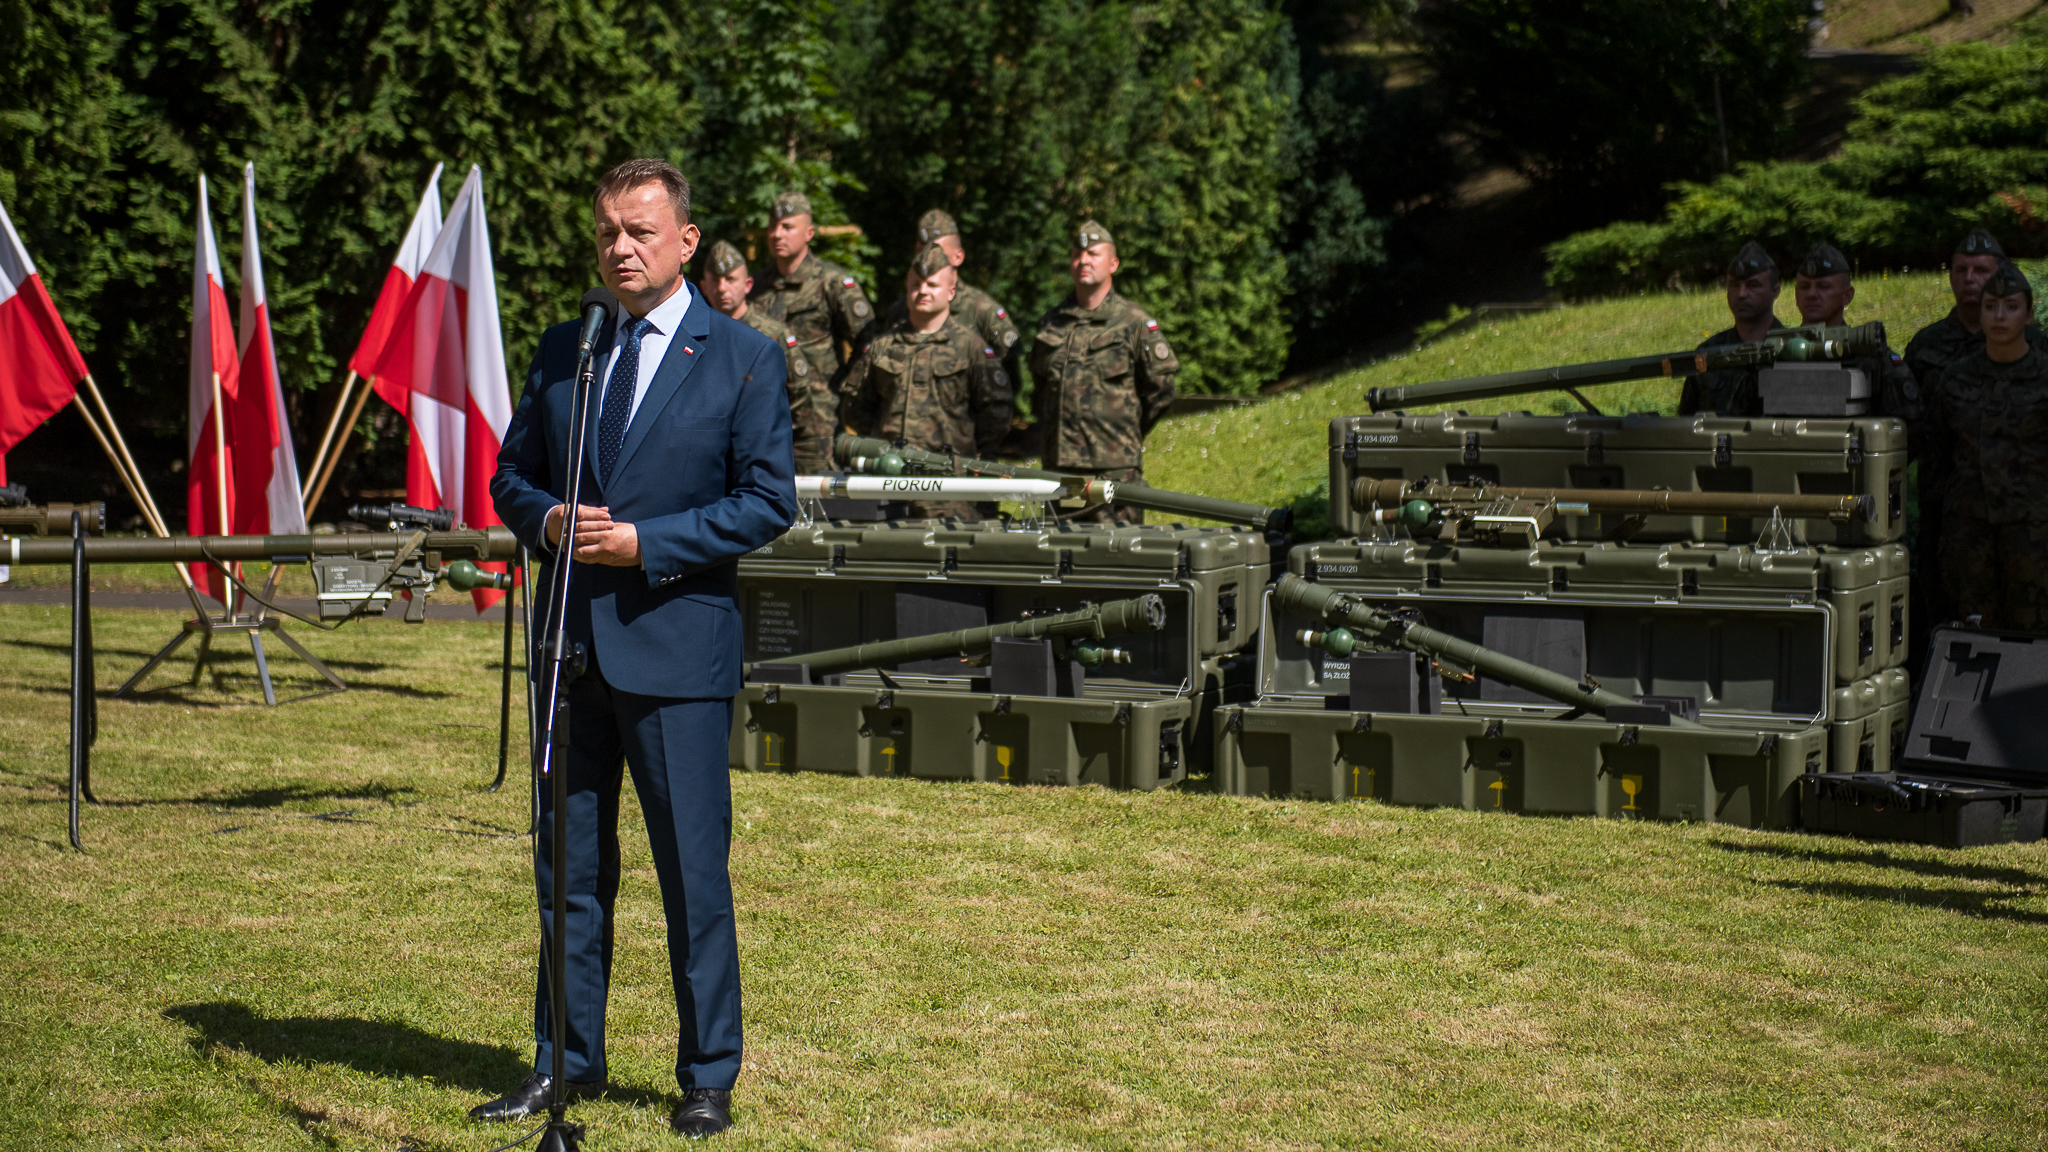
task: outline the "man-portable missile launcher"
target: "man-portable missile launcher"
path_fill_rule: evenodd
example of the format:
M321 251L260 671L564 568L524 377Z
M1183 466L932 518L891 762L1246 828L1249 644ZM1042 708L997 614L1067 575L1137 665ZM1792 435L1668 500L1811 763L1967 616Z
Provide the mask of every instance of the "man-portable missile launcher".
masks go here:
M872 524L812 518L740 561L739 598L749 681L737 701L729 757L734 768L1149 789L1178 781L1209 753L1208 716L1230 694L1248 689L1255 600L1271 576L1272 554L1262 533L1249 528L1080 525L1029 515L1004 521L906 520ZM1275 510L1132 486L1090 493L1085 479L953 458L842 436L842 460L897 454L891 475L922 477L915 498L995 499L988 478L1037 481L1008 495L1034 504L1076 495L1097 502L1136 487L1150 507L1173 502L1187 515L1269 525ZM1061 635L1059 621L1086 619L1133 597L1146 603L1144 625L1101 646ZM931 653L897 641L955 633L987 641L967 662L943 640ZM805 477L799 490L820 496L866 490L859 485ZM944 482L963 473L983 487L955 493Z
M1379 412L1395 404L1440 403L1738 366L1815 365L1867 353L1882 327L1793 330L1758 344L1373 391L1374 413L1331 423L1331 523L1346 539L1292 549L1285 576L1262 604L1255 701L1222 710L1216 725L1218 786L1232 793L1354 798L1503 810L1792 826L1797 820L1797 778L1811 770L1883 771L1903 741L1910 688L1905 672L1908 557L1902 544L1905 426L1895 419L1853 415L1852 381L1835 380L1843 394L1772 404L1810 409L1752 418ZM1442 636L1542 670L1547 684L1442 644L1422 653L1389 637ZM1568 702L1559 684L1607 694L1608 708ZM1330 603L1390 624L1361 630L1332 615Z

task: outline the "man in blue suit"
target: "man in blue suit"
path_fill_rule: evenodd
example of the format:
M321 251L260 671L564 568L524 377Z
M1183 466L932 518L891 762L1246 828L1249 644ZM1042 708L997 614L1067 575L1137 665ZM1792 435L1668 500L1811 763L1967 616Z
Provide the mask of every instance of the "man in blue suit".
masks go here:
M607 172L595 192L597 263L618 304L599 339L582 490L595 496L576 516L567 612L568 639L588 652L586 670L569 685L566 1038L552 1037L547 973L536 978L535 1069L552 1069L553 1043L562 1042L570 1098L594 1096L606 1086L604 1026L620 868L617 822L624 761L641 801L664 906L680 1030L677 1074L684 1096L671 1122L685 1136L709 1136L730 1126L730 1096L741 1062L741 996L728 862L731 804L725 749L741 675L740 617L736 604L736 559L785 532L794 517L793 456L782 347L712 309L681 275L700 238L689 218L689 187L681 172L660 160L635 160ZM548 566L559 562L578 323L568 322L545 331L503 444L492 492L498 515L544 561L538 588L552 589ZM513 1120L545 1111L551 1077L537 1070L511 1092L471 1111L477 1119ZM537 880L544 933L551 904L552 796L542 788Z

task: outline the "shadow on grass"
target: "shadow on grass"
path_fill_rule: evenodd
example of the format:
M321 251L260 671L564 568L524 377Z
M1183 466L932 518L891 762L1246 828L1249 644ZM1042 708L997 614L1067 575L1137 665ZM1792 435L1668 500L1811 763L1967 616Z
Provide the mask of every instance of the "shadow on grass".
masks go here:
M515 1086L530 1070L529 1062L510 1046L485 1044L434 1035L407 1024L345 1016L335 1017L302 1016L269 1019L241 1002L220 1001L179 1005L165 1009L163 1015L191 1027L197 1033L188 1043L203 1056L218 1050L242 1051L270 1064L293 1062L340 1065L373 1075L397 1078L433 1077L438 1083L470 1091L500 1092Z
M209 653L208 664L248 664L252 670L245 674L253 677L253 655L246 641L238 637L228 637L217 641ZM380 671L393 666L387 662L321 658L323 662L334 669L358 672ZM71 644L8 638L3 643L69 657ZM128 656L140 662L155 656L155 650L112 648L96 644L93 649L95 657ZM165 668L183 665L188 675L192 658L197 651L197 639L188 642L166 661ZM287 648L283 649L266 644L266 654L274 664L281 660L298 660Z
M1840 847L1799 847L1770 844L1747 844L1717 841L1716 846L1722 851L1740 855L1765 856L1791 861L1831 864L1853 864L1898 870L1924 876L2009 885L2016 888L2033 888L2048 886L2048 874L2017 868L1896 855L1885 848L1846 843Z
M419 788L371 782L354 786L322 786L292 785L262 788L248 788L216 796L197 797L194 802L219 808L242 809L276 808L290 803L317 800L364 800L396 805L399 797L418 794Z
M1971 889L1933 889L1839 882L1802 882L1778 880L1761 880L1757 884L1785 891L1838 899L1862 899L1955 912L1980 918L2035 925L2048 924L2048 915L2009 907L2004 903L2024 894L2011 892L1988 892Z
M187 1025L197 1033L188 1041L195 1052L205 1057L221 1051L240 1051L273 1065L290 1062L344 1066L371 1075L401 1079L432 1077L436 1083L461 1090L495 1094L514 1089L531 1070L531 1063L512 1047L454 1039L429 1033L407 1024L345 1016L267 1018L245 1004L231 1000L179 1005L164 1009L163 1016ZM641 1088L613 1086L606 1100L653 1107L666 1106L671 1099L665 1094Z

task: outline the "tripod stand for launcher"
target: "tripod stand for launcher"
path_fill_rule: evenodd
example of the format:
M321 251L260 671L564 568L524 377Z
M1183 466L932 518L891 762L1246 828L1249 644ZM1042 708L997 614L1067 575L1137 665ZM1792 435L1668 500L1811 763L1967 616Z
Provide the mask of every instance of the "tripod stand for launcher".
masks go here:
M190 580L185 585L195 613L175 636L113 694L116 699L129 695L140 683L194 635L199 635L199 647L189 684L197 684L208 662L215 635L246 635L250 641L266 705L278 704L263 642L264 633L269 632L322 675L338 691L347 690L347 685L328 667L281 627L281 622L259 603L254 612L235 612L234 605L239 593L227 591L227 603L219 614L208 610ZM261 597L271 599L285 563L309 561L311 557L275 557Z
M536 786L545 781L551 786L552 826L550 914L543 919L549 993L551 1054L549 1116L539 1146L542 1152L576 1152L585 1129L566 1120L566 944L567 794L566 765L569 743L569 705L562 688L584 668L586 654L580 644L571 651L566 641L567 594L574 562L572 557L586 451L586 416L596 371L595 344L604 320L616 299L607 289L598 288L585 293L575 389L572 396L563 523L551 577L552 586L539 655L546 663L539 694L539 715L545 727L537 744Z

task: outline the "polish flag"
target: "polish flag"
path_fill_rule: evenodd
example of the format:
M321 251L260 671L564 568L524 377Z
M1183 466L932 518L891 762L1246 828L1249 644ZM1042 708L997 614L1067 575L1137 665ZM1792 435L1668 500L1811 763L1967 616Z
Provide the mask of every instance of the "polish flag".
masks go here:
M379 393L395 404L403 399L419 469L408 473L408 501L419 506L448 508L456 524L476 529L499 523L488 489L512 411L479 167L472 166L396 320L375 367ZM480 613L503 593L482 589L472 593ZM503 572L502 563L485 566Z
M4 208L0 204L0 485L6 482L4 453L76 397L76 387L88 371Z
M187 497L187 526L192 535L230 534L236 517L234 438L238 429L228 410L239 395L238 348L224 293L222 272L211 223L205 176L199 176L191 325ZM191 575L204 592L225 603L225 588L209 564L192 562ZM225 440L229 450L225 458L216 453L217 437ZM214 408L216 390L222 405L218 427Z
M231 505L235 533L304 535L309 531L300 497L300 483L275 356L260 251L255 203L254 167L245 164L242 277L238 323L240 379L247 385L230 405L230 449L233 455L234 495Z
M377 362L397 317L407 300L420 269L425 263L442 228L443 218L438 189L444 165L437 164L426 182L414 217L389 269L358 347L348 363L351 370L365 380L375 377ZM405 404L393 400L395 407L404 412Z

